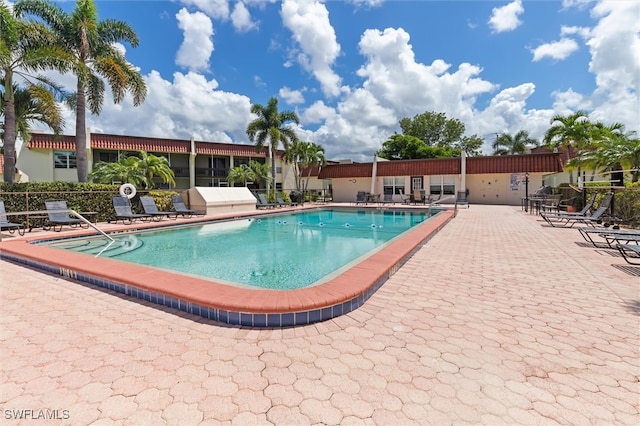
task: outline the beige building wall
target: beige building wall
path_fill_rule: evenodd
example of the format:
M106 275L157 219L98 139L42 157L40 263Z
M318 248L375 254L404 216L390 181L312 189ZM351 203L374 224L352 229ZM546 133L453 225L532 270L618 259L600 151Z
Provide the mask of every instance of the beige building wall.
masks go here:
M521 205L521 198L525 198L526 187L524 173L519 174L475 174L466 176L466 185L469 190L468 201L472 204L511 205ZM543 173L530 173L528 187L529 195L536 191L542 184Z
M24 144L20 151L17 162L16 167L27 175L32 182L42 182L53 181L54 179L53 150L28 149ZM75 178L73 182L77 181L77 173L74 168Z

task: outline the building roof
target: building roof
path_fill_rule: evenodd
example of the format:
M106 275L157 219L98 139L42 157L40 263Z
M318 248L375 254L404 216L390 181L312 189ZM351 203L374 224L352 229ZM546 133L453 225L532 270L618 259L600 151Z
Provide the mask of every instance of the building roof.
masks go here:
M466 161L466 174L473 174L542 172L551 173L562 172L563 170L559 154L555 153L540 154L468 157ZM377 162L376 171L376 176L412 176L435 175L456 175L461 173L461 166L460 157L455 158L407 160L381 161ZM372 177L373 163L360 163L358 164L347 164L329 165L321 169L319 179Z
M177 153L188 154L191 149L191 140L115 135L109 134L91 133L91 147L95 149L127 151L142 151L160 153ZM229 156L231 155L251 157L268 157L268 149L264 148L258 153L254 145L196 141L195 150L197 154ZM51 134L33 133L28 144L28 149L49 149L75 151L75 136L64 135L57 137ZM279 155L283 154L279 150Z

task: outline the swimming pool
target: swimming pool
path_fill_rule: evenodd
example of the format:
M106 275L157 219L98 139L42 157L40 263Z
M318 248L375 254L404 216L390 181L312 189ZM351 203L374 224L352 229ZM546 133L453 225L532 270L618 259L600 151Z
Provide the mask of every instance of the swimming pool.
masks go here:
M246 288L228 285L221 282L101 257L94 258L85 254L67 251L61 256L61 251L42 244L43 240L62 239L58 234L46 236L36 234L0 242L0 258L72 280L104 291L120 293L135 299L185 312L190 315L233 325L256 327L285 327L308 324L325 320L354 311L364 304L402 265L434 235L456 216L456 209L444 209L422 223L415 226L368 255L354 261L343 271L320 284L292 290L281 290ZM111 235L158 227L178 227L197 223L206 224L239 217L255 219L270 216L270 212L249 212L245 213L230 213L225 216L186 219L129 225L111 225L108 230ZM95 231L65 229L64 236L92 236ZM327 253L317 253L317 258L323 262Z
M104 238L78 239L49 243L51 247L105 257L174 271L229 283L281 290L297 289L323 282L348 267L351 263L384 245L407 230L429 218L430 211L377 210L373 209L349 210L332 209L289 213L260 218L250 218L115 237L113 244Z

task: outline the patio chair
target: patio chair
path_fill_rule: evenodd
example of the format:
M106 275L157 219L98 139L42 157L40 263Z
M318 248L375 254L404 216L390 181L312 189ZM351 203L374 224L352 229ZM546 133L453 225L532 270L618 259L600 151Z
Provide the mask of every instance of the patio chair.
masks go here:
M636 244L618 244L617 248L627 263L634 265L640 265L640 245Z
M149 215L158 220L160 220L164 217L170 218L177 219L178 213L169 211L159 211L157 206L153 197L149 196L141 196L140 200L145 214Z
M553 227L572 227L579 223L591 226L595 226L595 224L602 222L602 218L609 209L614 195L613 193L609 193L605 197L597 210L596 210L590 215L581 216L568 213L558 213L554 218L554 220L544 220Z
M383 195L383 204L395 204L394 200L393 199L393 193L389 192L385 192Z
M283 199L281 194L277 192L276 197L276 201L279 206L282 207L286 206L289 207L293 206L297 206L299 204L296 202L287 202Z
M16 231L18 232L18 235L23 236L25 233L25 229L24 225L16 223L10 222L7 219L4 201L0 201L0 231L8 230L11 235Z
M278 206L278 204L276 203L271 203L267 201L265 195L263 194L257 194L258 201L256 205L258 209L259 208L273 208Z
M611 227L579 227L578 229L584 240L599 248L602 241L597 241L593 239L593 236L598 236L605 240L607 245L611 248L615 248L615 245L623 241L627 242L636 241L640 236L640 230L626 229L615 229Z
M60 232L65 225L72 227L79 226L89 227L84 222L77 218L70 217L68 207L66 201L46 201L45 205L47 213L47 218L45 223L43 229L47 230L51 228L56 232Z
M193 216L204 216L207 212L203 210L196 210L187 208L185 204L181 195L172 195L172 201L173 207L177 215L181 215L186 218L189 218Z
M364 191L358 191L357 194L355 203L356 205L361 204L366 204L366 192Z
M122 220L123 224L132 224L136 220L145 221L149 222L152 218L152 216L147 214L141 214L133 213L131 207L130 201L127 197L118 195L112 197L115 213L116 219L116 223L120 220Z
M546 221L551 220L557 220L558 216L561 218L564 218L568 216L585 216L589 215L594 204L597 193L594 192L590 199L587 203L580 211L576 212L541 212L541 215Z

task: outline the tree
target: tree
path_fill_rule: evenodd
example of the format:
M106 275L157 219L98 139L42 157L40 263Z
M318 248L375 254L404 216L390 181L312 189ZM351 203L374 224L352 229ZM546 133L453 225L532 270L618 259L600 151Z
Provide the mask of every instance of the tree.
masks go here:
M253 180L259 184L259 185L264 184L265 186L269 186L273 178L270 175L270 168L268 164L259 162L255 160L249 160L249 167L253 175Z
M469 156L476 156L481 155L481 149L484 143L483 139L475 134L475 135L462 137L462 140L457 144L457 148L465 152Z
M255 180L255 175L251 168L250 168L248 164L241 164L240 166L234 167L229 170L227 177L227 181L232 184L238 183L242 183L243 187L247 185L247 182Z
M591 126L587 114L582 111L578 111L568 116L556 115L550 121L551 126L545 133L543 141L545 145L555 148L561 147L567 150L567 161L571 160L571 148L575 149L579 155L589 143L590 131ZM570 183L573 183L573 174L571 171L570 176ZM578 166L578 173L580 173L580 166Z
M313 167L326 165L326 159L324 155L325 149L318 144L310 142L301 142L299 146L299 160L300 170L307 168L306 181L303 188L303 192L307 192L312 168Z
M505 132L497 136L492 146L494 150L494 155L504 155L525 154L527 151L527 145L538 145L537 139L530 137L527 131L521 130L513 136Z
M388 140L384 142L382 147L375 155L390 160L414 159L429 158L448 158L460 156L461 150L458 148L439 146L429 146L422 140L414 136L394 134Z
M407 118L403 118L399 122L403 135L413 136L420 139L428 146L445 147L453 147L455 143L460 141L465 131L465 127L463 123L456 119L447 119L445 113L426 112L415 116L413 119Z
M88 175L94 182L111 184L116 183L121 184L130 183L137 187L145 185L146 177L142 169L137 166L137 158L133 157L124 157L116 162L99 162L94 165L92 172Z
M56 46L54 35L44 26L36 22L19 20L12 12L3 1L0 5L0 66L4 88L2 96L2 105L4 118L3 135L3 144L5 160L3 173L5 182L14 183L16 157L15 144L17 135L16 124L16 107L15 90L19 88L15 78L19 79L25 90L33 97L44 101L45 97L44 91L49 91L51 98L58 100L64 100L66 95L58 85L39 72L51 69L63 72L69 69L72 58L62 49ZM60 132L60 126L55 126L56 119L52 116L45 119L54 124L53 131ZM22 97L19 101L25 106ZM23 127L20 132L27 129ZM53 112L49 109L47 113Z
M286 124L292 122L299 125L299 119L296 113L291 111L278 112L278 98L271 97L266 107L259 104L253 104L250 111L258 117L252 121L247 125L246 133L250 140L256 144L256 151L261 151L268 143L271 153L271 173L272 179L275 179L275 160L279 145L282 144L285 150L289 149L290 144L298 140L295 130Z
M89 175L95 182L104 183L130 183L138 187L153 188L153 179L156 175L161 178L163 182L175 186L174 172L170 168L168 160L164 157L160 157L141 151L136 155L121 157L117 162L100 162L96 164L93 170Z
M77 79L77 90L75 99L76 125L75 135L78 182L87 182L88 164L86 140L86 108L93 114L98 115L101 111L104 99L105 84L103 78L107 81L112 93L114 102L119 104L127 93L132 93L134 106L138 106L144 101L147 91L146 86L139 72L126 59L121 51L117 48L116 43L126 42L135 48L138 44L137 35L129 25L122 21L110 19L99 22L94 0L77 0L74 10L68 14L60 7L46 0L19 0L15 5L16 13L30 13L42 19L58 37L57 45L74 55L75 61L72 71Z
M168 159L162 156L156 156L143 151L139 151L137 159L138 157L137 167L142 170L145 176L145 184L146 188L153 188L154 186L153 178L156 176L160 177L163 182L172 186L176 185L174 172L170 167Z
M13 92L15 116L15 134L20 137L23 141L28 142L30 138L30 122L37 121L43 123L54 130L54 134L60 134L64 121L62 115L61 109L55 98L51 92L41 85L36 84L26 88L20 88L16 85L13 86ZM5 108L4 85L4 80L0 79L2 96L0 98L0 115L4 115ZM0 126L0 135L4 140L4 122Z

